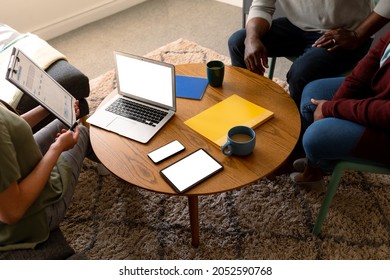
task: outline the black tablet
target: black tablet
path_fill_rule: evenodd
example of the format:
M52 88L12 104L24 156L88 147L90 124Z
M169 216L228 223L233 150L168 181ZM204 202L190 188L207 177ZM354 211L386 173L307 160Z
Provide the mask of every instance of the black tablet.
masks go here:
M169 185L175 189L178 193L182 193L188 190L223 169L223 165L222 165L215 159L203 149L199 149L194 152L165 168L160 171L161 176L166 180Z

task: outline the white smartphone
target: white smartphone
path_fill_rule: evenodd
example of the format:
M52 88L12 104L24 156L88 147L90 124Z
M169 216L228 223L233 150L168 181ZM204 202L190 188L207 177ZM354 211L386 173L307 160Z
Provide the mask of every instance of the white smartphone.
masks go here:
M148 154L148 157L156 164L180 152L184 150L186 148L177 140L175 140L171 142L161 147L160 147L153 151Z

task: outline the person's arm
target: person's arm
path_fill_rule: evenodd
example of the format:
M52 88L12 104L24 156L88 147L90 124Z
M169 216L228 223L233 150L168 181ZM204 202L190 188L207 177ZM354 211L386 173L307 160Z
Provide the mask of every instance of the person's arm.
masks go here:
M266 48L263 44L261 40L268 31L270 27L268 21L262 18L253 18L249 20L246 26L245 52L244 59L248 70L263 75L265 71L265 67L268 68L268 53Z
M346 77L344 81L334 96L331 101L319 100L312 100L313 104L318 105L314 114L315 121L316 120L326 117L335 117L350 120L368 126L384 129L390 129L390 97L389 92L390 70L389 65L385 65L380 69L380 61L385 50L390 42L390 32L380 38L377 43L355 68L350 75Z
M262 39L269 30L272 23L272 18L275 11L275 4L276 0L254 0L251 5L248 16L248 19L246 25L246 32L244 61L245 61L247 69L253 72L263 75L265 71L265 67L268 67L268 55L267 50L263 44Z
M328 48L329 51L333 51L339 49L354 49L359 46L378 31L385 25L390 21L390 19L381 16L375 12L373 12L354 30L348 30L343 28L333 29L324 33L324 35L317 40L313 46L316 47L321 47Z
M36 125L38 124L48 116L49 116L50 112L40 105L36 107L27 112L20 116L33 128ZM74 109L77 117L80 115L79 102L80 101L76 100L74 105Z
M31 126L29 127L33 127L39 123L47 117L50 113L49 111L44 108L40 105L36 107L27 112L20 116Z
M351 121L370 127L390 130L390 100L386 100L371 98L361 100L351 99L343 99L335 101L316 100L312 100L313 104L318 105L314 113L314 119L315 121L325 117L334 117Z
M63 151L70 149L77 143L79 136L80 135L77 126L74 132L64 130L58 137L41 160L35 167L29 175L24 178L19 182L14 181L2 192L0 192L0 221L7 224L12 224L18 222L23 216L27 210L37 198L45 186L50 177L50 175L59 157Z
M363 42L373 35L378 31L390 21L390 19L383 17L378 14L374 12L372 12L354 31L355 35L357 39L357 45L361 44Z

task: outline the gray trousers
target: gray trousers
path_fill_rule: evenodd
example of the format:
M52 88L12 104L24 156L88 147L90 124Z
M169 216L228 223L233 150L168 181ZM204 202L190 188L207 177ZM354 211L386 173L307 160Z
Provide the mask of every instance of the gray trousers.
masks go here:
M62 199L46 208L46 212L48 219L50 230L57 228L63 219L72 198L81 170L84 158L88 155L93 154L89 138L89 130L85 126L79 125L80 136L77 144L71 149L62 153L63 156L72 170L72 178L66 192L63 196ZM34 137L43 155L47 152L50 146L55 140L57 133L66 128L60 121L56 119L44 127L34 134Z

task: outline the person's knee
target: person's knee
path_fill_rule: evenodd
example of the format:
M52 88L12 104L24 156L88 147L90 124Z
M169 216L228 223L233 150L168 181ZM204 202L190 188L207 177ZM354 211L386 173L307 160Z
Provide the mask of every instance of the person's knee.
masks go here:
M244 60L245 46L244 42L246 34L245 28L240 30L232 34L228 40L228 47L232 65L237 67L246 68L246 66Z
M79 134L80 134L78 142L81 149L85 151L87 151L89 150L90 142L89 129L86 127L82 125L80 125L78 126Z
M313 93L316 92L317 88L316 81L314 81L309 83L303 88L302 93L300 106L300 110L302 114L306 113L312 109L312 104L311 100L313 97Z
M295 61L291 66L287 74L287 81L289 85L290 89L290 95L291 93L293 100L295 95L296 95L300 101L300 99L302 95L303 90L310 80L308 77L310 76L309 71L310 73L310 69L303 67L298 63Z
M238 48L239 46L244 44L245 37L245 33L246 33L244 29L242 29L235 32L230 36L228 40L228 44L229 50L233 50Z
M324 144L328 144L329 143L324 143L324 137L322 136L326 135L326 131L322 130L325 128L325 130L326 130L326 126L321 124L321 120L319 121L314 123L309 126L306 130L304 134L302 139L302 143L306 156L313 161L313 159L318 158L319 154L324 150Z
M86 126L82 125L78 125L78 128L81 136L82 135L84 136L82 137L89 138L89 130Z

